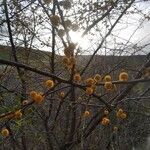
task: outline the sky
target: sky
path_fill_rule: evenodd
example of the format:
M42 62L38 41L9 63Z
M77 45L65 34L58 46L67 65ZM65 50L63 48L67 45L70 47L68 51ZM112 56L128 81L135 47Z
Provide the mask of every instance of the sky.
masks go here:
M142 45L150 41L150 19L149 21L147 20L142 23L142 24L138 21L143 17L142 15L132 14L131 15L127 15L122 18L122 19L125 24L119 24L114 28L113 32L112 32L118 44L119 42L124 42L131 38L130 41L131 44L137 43L140 45ZM70 31L69 33L73 42L78 42L78 43L83 51L85 52L82 54L89 54L89 47L92 51L91 44L94 45L93 46L93 50L95 49L100 40L98 40L98 35L94 36L90 36L90 35L82 37L81 36L83 32L83 30L80 30L76 32ZM136 4L136 7L141 10L146 14L149 14L150 17L150 1L144 1L146 2L141 2ZM40 32L40 37L41 37L43 41L47 41L50 39L48 38L51 34L51 31L41 29ZM35 41L37 47L42 50L49 51L49 48L45 47L42 47L39 41ZM113 44L111 44L112 37L108 37L108 46L109 48L113 48ZM6 39L1 37L0 42L1 43L3 44L3 39ZM146 48L146 53L149 51L147 47ZM100 51L100 55L102 53L105 51L101 50L103 51ZM62 52L60 49L59 53L62 54ZM96 42L92 44L92 43L93 41ZM136 31L137 27L139 27L138 30L137 29ZM131 36L132 34L132 38Z

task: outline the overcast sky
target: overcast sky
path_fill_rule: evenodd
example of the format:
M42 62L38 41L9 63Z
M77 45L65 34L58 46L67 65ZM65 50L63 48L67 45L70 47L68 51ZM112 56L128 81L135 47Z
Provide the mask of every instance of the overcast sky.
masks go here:
M129 39L133 33L134 33L133 37L131 39L131 43L136 43L141 44L141 45L146 43L150 41L150 20L145 20L141 25L139 21L140 19L140 22L142 17L141 15L133 14L131 15L126 15L121 19L127 24L120 24L115 27L113 31L113 34L116 35L116 39L118 42L122 42ZM72 36L75 39L73 39L76 43L76 41L80 41L81 46L84 50L85 49L92 44L86 39L89 38L85 36L85 39L81 40L79 40L80 38L80 34L78 33L73 33ZM150 16L150 1L145 1L147 2L141 2L136 4L137 8L141 10L146 14L149 14L149 18ZM42 38L43 40L47 40L50 33L46 31L45 34L42 29L41 34L41 36L44 35ZM48 50L50 50L45 47L43 49L42 47L39 49ZM0 42L1 43L3 44L2 39L6 39L4 38L2 38ZM137 29L138 26L139 28L135 33L133 32ZM96 36L92 38L96 38ZM39 43L38 41L35 43ZM40 48L40 43L39 46ZM0 32L1 34L1 30Z

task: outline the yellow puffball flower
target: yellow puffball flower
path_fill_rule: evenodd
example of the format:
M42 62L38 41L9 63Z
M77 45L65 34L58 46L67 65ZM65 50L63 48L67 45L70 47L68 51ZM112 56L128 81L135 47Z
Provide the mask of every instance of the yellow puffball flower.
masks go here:
M67 0L65 1L63 1L63 8L67 10L71 8L71 2Z
M32 91L30 93L30 97L33 99L37 93L38 92Z
M66 93L62 92L59 94L60 98L64 98L65 94Z
M79 28L78 24L74 23L75 24L72 24L71 28L73 31L77 31Z
M65 34L65 31L63 29L59 29L58 32L58 36L62 38Z
M76 73L73 78L74 81L79 82L81 81L81 77L79 73Z
M20 119L22 116L22 114L21 110L17 110L14 114L15 119Z
M96 82L100 82L102 79L101 75L97 74L96 74L94 78L94 79Z
M40 104L43 102L44 98L41 94L36 94L33 99L35 103Z
M58 26L60 23L60 17L58 15L54 15L50 17L51 22L53 26Z
M70 48L68 49L74 50L76 48L76 44L72 43L70 43L68 47Z
M73 66L74 65L76 64L76 60L75 57L70 57L70 62Z
M106 75L104 78L105 83L106 82L110 82L112 80L110 75Z
M120 117L121 119L125 119L127 116L127 114L126 113L122 113Z
M116 115L118 118L121 118L121 115L122 113L117 112Z
M113 89L113 85L112 82L108 81L110 82L105 82L104 86L106 90L110 90Z
M123 119L125 119L127 116L126 112L125 114L124 111L121 109L119 109L116 114L118 118Z
M119 81L127 81L129 77L127 73L125 72L121 72L123 73L120 73L119 77Z
M94 83L95 85L95 83L94 79L90 78L89 77L86 81L87 86L92 86Z
M65 47L64 52L65 56L68 57L68 58L73 56L75 48L76 48L76 44L72 43L70 43L68 47Z
M48 80L45 82L45 86L51 89L52 88L54 87L54 81L52 80Z
M63 63L67 65L71 63L70 62L69 58L65 57L63 59Z
M66 47L64 50L64 54L66 57L70 57L73 56L74 51L71 49L69 48L71 47Z
M123 113L123 109L120 108L118 111L119 113Z
M4 137L8 137L9 135L9 130L7 128L3 128L1 132L2 136Z
M93 88L89 87L87 87L86 90L86 94L88 95L92 95L94 91Z
M89 117L90 116L90 112L86 110L84 113L84 117Z
M69 19L64 21L65 27L70 28L72 24L72 23Z
M101 122L102 125L106 126L110 124L110 120L108 118L104 117Z

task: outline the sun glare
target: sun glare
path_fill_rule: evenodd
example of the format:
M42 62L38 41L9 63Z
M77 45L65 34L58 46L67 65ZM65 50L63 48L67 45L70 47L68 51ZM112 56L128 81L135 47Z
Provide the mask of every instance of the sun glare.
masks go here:
M77 43L81 48L86 49L88 48L89 44L88 40L84 37L81 36L81 33L77 32L70 31L69 34L71 38L72 42Z

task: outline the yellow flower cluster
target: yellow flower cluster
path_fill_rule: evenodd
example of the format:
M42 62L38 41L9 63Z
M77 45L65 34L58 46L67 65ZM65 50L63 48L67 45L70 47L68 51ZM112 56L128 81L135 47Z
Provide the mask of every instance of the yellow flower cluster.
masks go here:
M72 23L69 19L64 21L65 27L70 28L72 25Z
M76 48L76 45L74 43L70 43L69 46L64 49L64 52L65 56L69 58L73 56L75 48Z
M110 124L110 120L108 118L104 117L101 122L102 125L106 126Z
M63 29L59 29L58 32L58 36L62 38L65 34L65 31Z
M101 75L97 74L96 74L94 78L95 82L97 83L101 81L102 79Z
M105 81L104 88L107 90L112 90L113 89L113 85L111 81L107 81L106 83Z
M63 8L67 10L71 8L71 2L67 0L66 0L64 1L63 2Z
M86 90L86 94L88 95L92 95L94 91L92 87L87 87Z
M22 113L21 110L17 110L14 114L14 118L16 119L20 119L22 117Z
M91 115L89 111L86 110L84 113L84 117L89 117Z
M75 73L73 79L74 81L79 82L81 81L81 77L79 73Z
M119 81L127 81L128 79L129 78L127 73L125 72L121 72L119 76Z
M106 75L104 78L104 82L110 82L112 79L110 75Z
M95 83L94 79L90 78L89 77L86 81L86 85L88 86L91 86L95 84Z
M87 78L89 79L85 79L87 80L85 81L87 86L86 89L86 94L88 95L92 95L93 94L95 89L96 89L96 84L95 86L96 83L94 79L92 78Z
M116 114L118 118L123 119L124 119L128 116L127 115L122 109L119 109Z
M48 80L45 82L45 86L50 89L54 87L54 81L52 80Z
M7 128L3 128L1 132L1 135L4 137L8 137L9 135L9 130Z
M41 104L43 102L44 98L45 97L41 94L34 91L31 91L30 94L31 99L32 97L32 101L33 99L36 104Z
M54 15L50 17L51 22L53 26L59 26L60 22L60 17L58 15Z
M63 58L63 62L69 70L70 69L76 64L76 61L74 57L69 57L71 58L65 57Z
M104 83L105 81L104 88L107 90L112 90L114 88L114 84L113 86L111 79L112 80L111 76L110 75L106 75L104 78Z
M65 58L64 56L63 61L63 62L69 70L73 68L72 67L76 64L76 60L74 56L74 51L76 47L77 46L73 43L70 43L69 46L64 49Z
M74 24L76 23L72 24L71 30L72 29L73 31L77 31L79 28L78 24Z
M75 65L76 64L76 60L75 57L70 57L69 62L70 60L70 65Z
M64 92L60 92L59 96L61 97L59 98L64 98L65 94Z
M67 65L71 64L70 63L70 61L68 57L64 57L63 59L63 63Z

